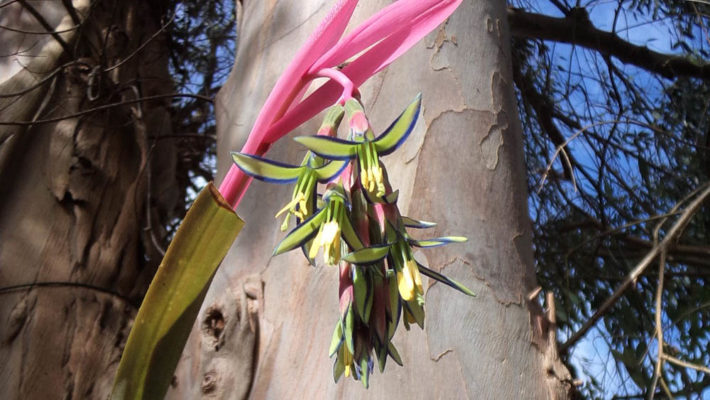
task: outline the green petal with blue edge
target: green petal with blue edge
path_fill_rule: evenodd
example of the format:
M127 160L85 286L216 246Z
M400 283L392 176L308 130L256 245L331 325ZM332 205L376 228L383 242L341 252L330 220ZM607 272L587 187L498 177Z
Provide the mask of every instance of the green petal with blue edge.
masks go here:
M388 339L391 339L394 335L401 316L401 305L398 288L397 280L394 271L390 269L387 272L387 276L389 288L390 311L391 313L390 317L391 319L390 323L388 327Z
M414 318L417 324L422 329L424 329L424 317L425 319L424 311L422 305L418 303L418 299L416 298L409 301L404 302L404 306L408 309L410 313ZM416 296L421 296L420 294Z
M340 174L345 168L348 164L348 161L344 160L334 160L322 166L317 168L315 171L319 182L323 183L331 180Z
M358 235L355 231L348 217L346 216L340 224L341 234L343 238L350 247L354 251L362 249L364 246L361 240Z
M419 263L417 263L420 273L430 278L434 279L455 289L467 295L474 297L477 295L472 291L460 283L426 267Z
M389 252L390 245L377 245L375 246L363 248L350 253L343 257L342 260L353 264L364 265L375 263L385 258Z
M273 183L291 183L296 181L301 173L304 167L300 166L294 166L262 158L257 156L233 152L232 157L237 166L248 175L263 181Z
M340 378L343 374L345 370L345 367L343 363L343 357L339 355L336 359L334 363L333 369L333 373L334 381L337 383Z
M391 357L398 365L403 366L403 364L400 356L397 350L394 345L390 342L389 344L388 342L388 352Z
M363 371L362 376L362 382L366 390L369 386L369 378L370 370L368 360L364 357L363 357L360 362L360 366L362 371Z
M374 285L372 281L372 275L366 272L367 288L367 292L365 300L363 316L363 321L369 322L370 316L372 308L374 301Z
M380 347L376 349L376 354L377 356L380 373L384 372L388 352L387 351L387 346L383 345L380 345Z
M343 328L345 340L346 345L351 354L354 354L354 313L352 305L349 305L345 315L345 319Z
M331 357L337 352L344 340L342 325L342 321L338 320L333 335L329 351L329 357Z
M374 141L376 149L379 155L387 155L391 153L405 141L415 126L420 111L421 101L421 93L419 93L412 102L396 120Z
M398 199L399 191L398 189L382 197L383 202L386 204L395 204Z
M363 321L368 321L365 317L365 305L368 292L367 282L364 275L364 271L359 267L356 266L352 267L353 273L353 292L355 303L358 313Z
M435 227L437 224L433 222L423 221L404 216L401 217L403 224L407 227L417 229L425 229Z
M337 138L326 136L299 136L294 138L295 141L303 145L313 152L322 157L333 160L344 160L352 158L357 154L357 150L360 145L359 143L349 141Z
M302 245L311 239L317 232L326 217L326 212L327 208L322 208L312 216L293 229L279 244L274 251L273 256L275 256L291 250Z
M459 236L447 236L445 237L434 238L432 239L420 240L408 239L408 241L411 245L422 248L429 248L441 246L451 243L460 243L465 242L469 239Z

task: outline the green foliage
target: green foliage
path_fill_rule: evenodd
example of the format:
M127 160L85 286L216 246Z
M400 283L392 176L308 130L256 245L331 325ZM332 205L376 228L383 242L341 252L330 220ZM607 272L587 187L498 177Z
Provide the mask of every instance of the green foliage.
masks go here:
M514 39L513 46L516 83L525 136L531 212L538 280L545 290L554 292L562 341L576 331L607 300L635 266L654 246L654 230L661 240L680 212L687 205L689 196L710 182L710 83L699 78L679 77L667 80L637 66L624 65L611 54L560 43ZM596 376L583 391L590 397L606 397L612 394L644 397L651 386L657 354L655 297L659 279L657 259L588 334L586 340L595 342L598 353L596 361L582 362L584 375ZM710 365L710 304L706 301L710 267L707 259L710 210L706 206L695 214L676 244L669 248L662 297L662 324L667 354L701 366ZM619 36L637 45L665 48L694 62L708 63L707 21L709 7L701 2L640 0L606 5L611 23L604 25L603 13L591 2L585 10L599 18L592 20L599 29L614 29ZM710 390L710 377L697 371L665 362L662 377L673 393L692 398ZM645 42L633 42L634 29L646 29ZM564 13L572 10L562 2L554 2ZM518 6L532 11L534 6L521 1ZM552 156L563 145L566 153ZM584 357L586 350L580 349L575 357Z
M158 399L164 396L172 379L174 371L205 295L219 264L226 254L244 223L221 198L216 188L210 183L200 194L183 221L165 256L140 308L131 331L119 365L111 398L115 400L132 399Z

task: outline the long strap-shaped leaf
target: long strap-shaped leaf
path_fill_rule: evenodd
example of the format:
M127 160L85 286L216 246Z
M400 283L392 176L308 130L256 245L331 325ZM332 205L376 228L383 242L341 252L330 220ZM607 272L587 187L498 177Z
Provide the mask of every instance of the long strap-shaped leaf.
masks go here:
M138 312L119 365L111 398L115 400L132 399L162 399L166 392L183 349L210 283L220 263L244 224L210 182L201 192L188 212L169 247Z

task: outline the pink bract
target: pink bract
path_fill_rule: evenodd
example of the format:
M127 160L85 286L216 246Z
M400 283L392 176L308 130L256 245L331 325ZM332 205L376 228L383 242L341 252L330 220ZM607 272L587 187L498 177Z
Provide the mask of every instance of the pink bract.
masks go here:
M299 98L320 70L334 68L358 54L363 52L340 71L348 77L356 89L370 77L384 68L401 55L453 13L463 0L400 0L382 9L364 22L345 37L340 39L357 4L357 0L339 0L304 45L278 80L257 117L251 132L241 152L261 156L265 154L273 143L338 100L342 93L342 85L332 79L303 100ZM232 165L219 189L226 201L236 209L252 178L242 172L236 165Z

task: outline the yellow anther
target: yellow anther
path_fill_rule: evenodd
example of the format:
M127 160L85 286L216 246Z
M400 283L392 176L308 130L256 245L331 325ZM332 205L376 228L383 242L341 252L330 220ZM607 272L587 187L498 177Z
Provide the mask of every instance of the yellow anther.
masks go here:
M344 373L346 377L349 377L351 372L351 366L353 359L352 360L352 355L347 347L348 346L343 345L344 350L343 359L343 363L345 367L345 369Z
M324 259L326 264L333 265L338 264L340 260L341 246L340 240L341 232L340 227L337 221L328 221L323 227L321 242L324 249Z

